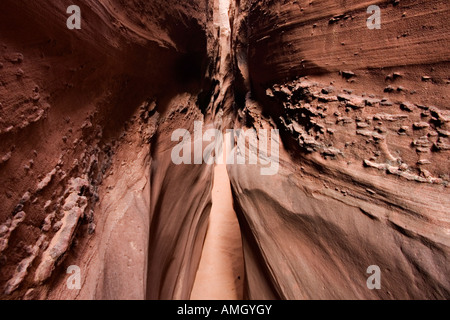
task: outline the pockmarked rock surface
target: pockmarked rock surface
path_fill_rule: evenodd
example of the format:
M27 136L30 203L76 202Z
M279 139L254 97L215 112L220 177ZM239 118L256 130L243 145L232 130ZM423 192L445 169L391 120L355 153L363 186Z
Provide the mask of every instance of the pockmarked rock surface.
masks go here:
M449 7L447 1L307 1L253 0L160 1L80 0L81 29L67 29L69 1L25 1L3 0L0 21L0 299L259 299L450 299L450 98ZM277 147L278 170L272 175L261 175L263 163L208 164L197 157L210 150L209 129L255 130L257 142L264 141L261 128L280 135L268 140ZM173 151L181 142L172 136L178 128L192 134L181 150L189 150L189 163L174 164ZM368 6L379 6L382 20L379 29L367 28ZM380 267L380 289L368 288L369 266ZM80 287L69 286L71 266L78 266ZM248 160L256 148L251 140L242 148ZM198 122L203 123L200 137L193 133Z

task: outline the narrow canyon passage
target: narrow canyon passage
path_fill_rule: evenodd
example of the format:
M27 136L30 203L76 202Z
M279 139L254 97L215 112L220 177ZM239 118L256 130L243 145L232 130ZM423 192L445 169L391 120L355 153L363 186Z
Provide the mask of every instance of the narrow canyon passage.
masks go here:
M223 152L223 164L216 164L214 170L214 176L212 194L212 206L209 218L208 229L199 266L190 299L197 300L207 299L218 300L243 299L243 290L244 268L241 234L238 221L233 206L233 201L229 179L225 161L227 154ZM226 93L230 85L230 81L227 77L231 71L230 59L231 39L231 30L229 13L230 7L230 0L217 0L214 6L214 23L219 32L219 43L220 63L217 78L220 84L220 93L214 104L224 106L226 98ZM221 112L215 118L221 117Z
M53 1L3 0L0 12L0 254L0 300L141 300L402 299L449 299L450 295L450 106L450 55L447 49L450 45L450 8L444 0L398 1L180 0L79 0L81 29L67 28L69 0ZM255 144L245 150L245 163L209 165L200 159L210 142L204 135L210 128L224 133L228 129L256 132ZM267 149L277 144L274 175L263 175L264 160L251 163L250 152ZM381 29L368 27L368 6L380 5ZM381 288L374 290L367 286L369 266L380 267ZM276 144L265 140L264 130L277 131ZM79 286L68 284L79 275Z

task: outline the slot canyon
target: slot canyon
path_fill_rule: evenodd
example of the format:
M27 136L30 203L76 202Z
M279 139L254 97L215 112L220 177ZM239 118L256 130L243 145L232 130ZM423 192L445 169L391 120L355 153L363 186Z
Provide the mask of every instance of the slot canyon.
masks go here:
M76 0L30 1L2 0L0 6L0 300L244 300L450 299L450 49L449 1L336 0ZM223 147L211 150L211 140L225 146L228 132L255 132L255 139L244 137L240 150L245 161L228 162L235 154ZM276 172L264 174L268 161L249 161L257 148L266 143L272 161L277 148ZM79 6L81 27L73 30L66 25L69 5ZM369 6L378 6L381 16L379 29L368 27ZM378 266L381 278L379 288L368 288L369 266ZM80 276L79 288L68 286L69 271L74 265ZM199 161L195 151L213 156L213 162ZM182 147L182 163L174 161L174 150ZM174 132L180 129L192 135L174 139ZM231 136L232 145L241 137ZM207 132L224 133L212 137Z

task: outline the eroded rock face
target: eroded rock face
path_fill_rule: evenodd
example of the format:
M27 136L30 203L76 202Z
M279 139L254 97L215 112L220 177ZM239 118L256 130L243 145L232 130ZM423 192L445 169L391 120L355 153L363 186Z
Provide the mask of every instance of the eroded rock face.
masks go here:
M368 2L215 0L205 1L79 1L83 19L81 31L66 29L68 0L56 4L45 1L26 2L5 0L0 16L0 293L1 299L179 299L202 298L201 277L215 242L212 225L208 230L211 208L220 213L211 191L231 187L233 203L222 206L229 211L232 205L239 221L246 272L242 275L238 238L220 235L221 239L232 239L233 254L220 250L233 270L228 284L235 284L234 292L223 296L256 299L444 299L450 298L449 259L449 175L450 135L448 29L449 6L443 1L387 1L381 4L382 29L370 30L366 24ZM278 129L280 133L279 170L274 176L262 176L259 165L228 164L226 186L217 187L214 166L203 163L174 165L171 156L176 142L171 137L175 129L194 130L194 121L202 121L205 129ZM367 288L367 267L375 265L381 269L381 290ZM81 288L69 290L66 269L77 265L81 271Z
M6 0L1 14L0 125L1 144L0 148L2 249L0 282L2 298L11 299L71 299L75 298L142 299L146 298L146 287L150 220L150 164L157 161L151 160L150 144L155 135L161 116L173 107L169 102L178 95L192 96L192 109L203 86L207 57L214 52L207 49L207 22L208 10L205 3L200 1L187 4L153 1L142 2L104 1L100 3L81 0L82 30L69 30L66 26L68 1L24 3ZM80 266L83 290L66 290L66 269L72 265ZM82 188L71 191L73 180L83 178ZM194 247L201 253L201 240Z
M377 31L369 30L365 24L367 4L355 1L343 5L328 1L319 2L243 1L240 5L240 27L247 26L248 55L240 67L250 80L253 98L244 118L256 128L264 124L268 116L281 131L285 154L281 158L279 175L268 178L260 177L253 168L232 166L229 171L243 232L248 294L252 299L273 298L291 299L400 298L449 298L448 258L449 170L446 132L448 127L448 64L441 59L442 52L435 39L449 43L448 35L432 36L433 30L449 13L442 1L431 2L429 7L410 1L402 1L398 4L386 3L382 5L382 16L386 23ZM381 290L367 290L365 271L371 265L379 266L384 277ZM440 9L444 10L437 18L419 22L418 14L430 17ZM406 31L405 27L413 20L414 27Z

